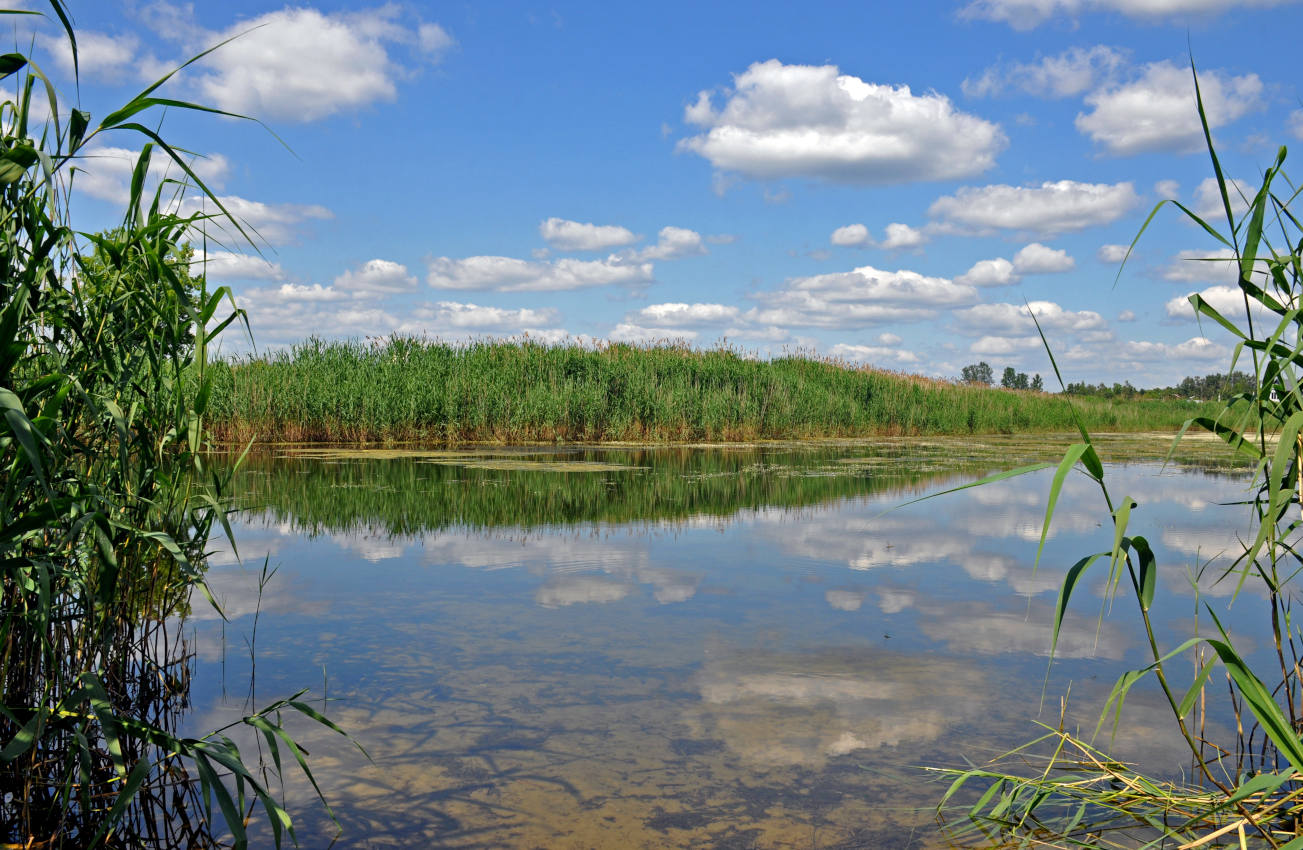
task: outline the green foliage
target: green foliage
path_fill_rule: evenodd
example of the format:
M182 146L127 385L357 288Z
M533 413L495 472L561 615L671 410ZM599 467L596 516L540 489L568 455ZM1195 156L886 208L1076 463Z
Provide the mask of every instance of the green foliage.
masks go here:
M0 104L0 489L0 845L71 847L210 846L222 820L238 846L245 844L245 822L257 804L271 821L278 845L290 822L260 770L247 766L235 744L219 733L203 738L179 738L171 728L188 698L189 660L168 630L169 619L186 612L192 588L203 588L203 551L214 524L225 524L226 479L210 471L203 458L211 381L206 352L214 336L239 315L225 306L230 293L191 279L184 240L196 220L166 212L159 192L150 199L143 190L151 156L158 151L206 192L178 152L132 117L156 107L200 108L151 97L157 83L91 129L90 116L76 109L63 127L54 88L24 56L10 53L0 63L4 77L22 71L17 100ZM134 170L129 206L121 228L98 236L74 231L65 204L80 152L92 139L113 129L148 137ZM300 753L277 719L282 711L319 717L297 700L279 702L236 723L263 733L277 766L280 752ZM47 99L48 126L32 127L34 95ZM60 1L50 6L65 28L76 58L75 37Z
M956 384L795 356L763 361L726 349L698 351L681 346L550 346L531 341L482 341L460 346L403 336L363 343L310 340L286 351L229 363L214 361L211 418L215 432L226 441L478 441L489 442L734 440L880 434L1014 433L1073 428L1071 409L1066 399L1003 392L978 385ZM1096 401L1084 407L1093 428L1128 431L1173 428L1202 410L1195 404L1151 401L1128 406Z
M1136 398L1179 399L1210 401L1222 401L1238 395L1252 394L1255 388L1254 377L1241 371L1232 370L1228 373L1214 373L1202 377L1187 376L1175 386L1149 389L1137 389L1128 381L1110 386L1103 383L1092 385L1086 382L1068 383L1065 388L1065 392L1072 395L1130 399Z
M1018 372L1010 366L1005 368L1002 377L1001 384L1002 388L1009 389L1025 390L1030 388L1029 378L1025 372Z
M971 364L964 367L961 371L960 380L964 383L972 384L989 385L993 382L993 371L991 366L984 361L975 364Z
M1290 615L1301 558L1295 548L1303 489L1303 274L1303 225L1290 208L1297 195L1282 171L1287 151L1282 147L1244 214L1236 219L1200 101L1199 110L1227 224L1221 231L1180 205L1181 212L1236 257L1246 312L1241 327L1196 294L1189 297L1198 315L1227 329L1238 339L1228 375L1188 380L1181 385L1207 393L1233 392L1215 416L1193 417L1177 435L1177 443L1190 426L1205 429L1257 465L1250 526L1240 537L1239 556L1221 580L1234 583L1234 599L1247 582L1259 582L1277 662L1255 671L1235 646L1211 604L1202 605L1212 625L1173 649L1161 650L1149 615L1156 587L1157 562L1147 541L1130 530L1136 502L1111 492L1087 427L1062 461L1052 487L1045 522L1047 532L1064 474L1078 465L1097 484L1114 529L1111 549L1087 555L1068 571L1059 596L1053 638L1088 570L1106 568L1110 607L1119 594L1130 596L1147 640L1146 657L1116 682L1098 723L1116 730L1126 698L1136 684L1151 677L1168 704L1170 722L1188 745L1193 773L1182 783L1162 783L1132 771L1061 728L978 769L945 772L954 780L941 805L972 784L986 787L955 831L962 835L974 828L1001 845L1303 847L1303 737L1303 684L1297 652L1303 633ZM1231 741L1205 741L1203 720L1221 710L1234 717L1239 734ZM1227 688L1212 687L1213 670L1223 669ZM1252 362L1252 375L1234 371L1243 359ZM1023 772L1029 763L1041 768L1034 776ZM1154 208L1139 236L1167 200ZM1229 705L1216 706L1229 688Z

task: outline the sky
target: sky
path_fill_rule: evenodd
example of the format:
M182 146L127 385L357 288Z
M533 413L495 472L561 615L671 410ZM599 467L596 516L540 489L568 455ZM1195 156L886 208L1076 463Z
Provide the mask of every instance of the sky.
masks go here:
M255 245L215 228L197 246L211 286L227 284L248 313L252 336L224 335L224 355L280 350L310 337L365 340L403 333L450 341L523 336L551 343L680 341L767 357L799 352L892 370L952 379L972 362L1042 374L1058 388L1031 316L1038 318L1066 380L1159 386L1229 368L1233 340L1212 322L1198 322L1186 299L1193 291L1237 317L1235 279L1210 236L1165 204L1122 268L1120 260L1157 203L1171 198L1226 228L1194 105L1193 60L1225 173L1250 194L1282 145L1303 143L1303 96L1290 37L1303 26L1303 5L1285 0L967 0L902 3L422 3L324 2L313 5L68 0L79 38L80 82L56 22L23 16L4 21L17 48L33 54L68 104L80 104L96 121L198 52L228 42L166 82L160 93L258 119L154 111L146 121L191 154L193 169L254 235ZM120 222L139 136L98 135L74 164L73 225L88 232ZM204 208L194 190L180 201L185 211Z

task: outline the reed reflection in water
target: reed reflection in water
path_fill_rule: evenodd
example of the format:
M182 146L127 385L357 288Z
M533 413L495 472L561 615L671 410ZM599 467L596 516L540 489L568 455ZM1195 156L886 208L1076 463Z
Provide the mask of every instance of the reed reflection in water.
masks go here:
M1057 703L1038 715L1054 598L1067 562L1107 534L1070 482L1039 570L1031 567L1048 478L1041 474L889 511L892 506L1034 456L1014 442L980 446L934 441L924 446L596 451L505 453L514 463L473 469L442 456L257 458L244 475L246 513L235 530L248 565L268 551L280 570L259 597L254 572L217 553L211 579L233 622L193 621L201 662L194 695L197 727L246 698L252 613L259 605L255 687L270 692L326 675L331 715L363 742L375 761L369 764L326 735L303 729L317 774L345 829L339 846L560 847L896 847L944 845L930 807L943 789L926 785L917 765L978 761L1026 739L1031 719L1057 721ZM1180 468L1137 462L1114 470L1145 503L1146 520L1177 535L1163 554L1161 622L1185 630L1193 596L1185 577L1191 528L1216 529L1220 502L1242 485L1237 474L1192 462ZM1089 723L1138 636L1125 619L1099 630L1094 608L1069 616L1047 693L1073 686L1068 720ZM1167 727L1144 720L1155 696L1137 691L1116 747L1158 772L1179 770L1180 749ZM334 833L305 805L307 844ZM530 463L564 464L571 457L597 467L571 473ZM1230 625L1247 638L1255 624L1246 619ZM305 789L289 787L291 801L309 799Z

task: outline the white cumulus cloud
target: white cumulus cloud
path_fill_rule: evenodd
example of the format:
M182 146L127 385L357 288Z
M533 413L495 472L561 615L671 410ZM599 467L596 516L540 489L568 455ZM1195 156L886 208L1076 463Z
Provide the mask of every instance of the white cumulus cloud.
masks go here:
M440 257L429 260L427 281L434 288L447 289L517 291L558 291L610 285L632 285L646 283L652 281L653 269L652 263L629 263L616 258L587 261L565 258L549 262L534 262L499 256L474 256L460 259Z
M73 179L74 190L87 195L115 203L125 205L129 199L131 177L141 153L141 149L130 149L93 143L80 151L73 163L77 171ZM186 174L166 153L155 149L151 155L145 188L147 203L164 179L188 181ZM205 157L196 157L187 160L188 167L211 189L218 189L230 172L230 163L223 155L215 154ZM164 201L171 199L175 193L175 187L164 188Z
M991 259L978 261L966 272L954 279L956 283L980 287L989 287L1011 285L1018 282L1019 278L1015 273L1013 264L1009 260L1002 258Z
M1075 260L1062 249L1054 249L1039 243L1034 242L1027 245L1015 254L1012 267L1020 274L1037 274L1066 272L1075 267Z
M510 309L449 301L440 301L414 310L408 324L417 324L434 331L502 331L513 332L541 327L555 322L558 317L556 309L547 308L539 310L526 308Z
M1238 280L1239 266L1230 247L1211 250L1181 250L1163 272L1163 279L1180 282L1210 282L1220 280L1234 282Z
M1181 343L1174 344L1146 341L1129 341L1123 344L1122 354L1127 357L1143 361L1164 361L1174 359L1190 359L1206 361L1222 360L1229 357L1230 352L1228 348L1205 337L1194 337Z
M896 250L917 248L928 241L927 234L906 224L893 222L885 227L885 238L880 241L874 239L865 225L858 223L838 228L832 233L830 240L832 244L845 247L870 246L885 250Z
M195 274L204 273L209 280L223 281L234 280L283 280L287 275L280 265L254 255L224 251L209 250L206 254L197 249L191 260L191 272Z
M919 321L934 318L939 310L968 304L976 299L976 288L943 278L930 277L908 270L889 271L863 266L847 272L792 279L782 290L754 295L762 305L745 313L747 321L765 325L837 328L852 328L892 321Z
M1003 355L1012 355L1017 353L1041 348L1043 344L1039 336L1025 336L1011 337L986 335L980 338L971 345L969 351L974 354L990 356Z
M954 194L940 197L929 207L929 214L950 226L979 230L997 228L1031 232L1047 235L1077 231L1114 222L1140 203L1132 183L1103 184L1062 180L1034 186L1018 187L1000 184L977 187L963 187Z
M700 233L689 229L667 225L659 231L657 243L636 252L635 259L642 260L669 260L708 253Z
M245 302L252 302L260 305L269 301L290 302L328 302L344 300L349 297L347 293L342 292L332 287L318 284L285 283L274 289L246 291L243 296Z
M1196 106L1194 82L1190 70L1166 61L1147 64L1138 78L1128 83L1107 87L1088 95L1085 100L1093 111L1077 115L1076 128L1113 154L1126 155L1149 151L1188 152L1203 149L1205 142ZM1263 84L1256 74L1233 76L1214 70L1199 73L1199 86L1210 127L1215 130L1262 106Z
M1218 183L1214 177L1205 179L1195 188L1193 208L1195 213L1216 227L1225 220L1225 208ZM1237 219L1246 212L1256 193L1255 188L1246 182L1227 177L1226 182L1227 197L1230 203L1232 213Z
M638 241L640 237L624 227L615 225L598 225L590 223L584 223L553 217L540 223L539 228L541 236L553 250L564 251L598 251L630 245Z
M204 101L232 112L291 121L311 121L381 101L393 101L397 95L397 80L414 73L394 56L395 47L404 46L432 62L454 42L438 24L418 23L413 27L403 25L396 3L372 9L353 12L324 13L309 7L289 7L240 21L220 33L203 33L192 30L188 35L190 42L206 46L228 39L234 39L208 57L191 79Z
M839 343L832 346L829 350L830 356L848 361L867 364L889 362L895 365L900 365L917 363L919 359L917 355L908 350L883 346L873 346L853 344Z
M1126 56L1122 51L1103 45L1097 45L1089 48L1074 47L1054 56L1047 56L1030 63L1013 62L988 68L979 77L965 79L962 84L963 93L971 97L995 96L1011 89L1040 97L1068 97L1077 95L1095 88L1114 77L1126 63Z
M274 245L294 242L302 235L305 225L312 220L327 220L333 218L333 213L324 206L312 204L284 203L266 203L232 195L217 196L228 213L238 221L250 238L263 240ZM237 241L241 239L211 200L190 194L180 204L180 211L187 215L201 212L213 217L196 225L197 230L205 230L217 237Z
M1098 260L1105 263L1121 263L1126 257L1129 249L1129 245L1113 244L1103 244L1097 251L1096 255Z
M670 342L693 342L700 334L696 331L683 329L659 327L655 328L648 328L625 322L617 324L607 336L612 341L643 345Z
M708 303L692 303L673 302L650 305L626 316L627 321L635 325L658 327L670 327L686 325L704 325L737 322L742 312L738 307L727 305Z
M138 37L131 34L114 35L80 28L77 32L77 69L82 78L118 79L128 74L136 74L143 62L138 55L140 44ZM68 75L73 74L73 57L70 43L63 32L53 35L38 36L38 43L53 55L58 66ZM154 63L152 59L144 64L150 71L155 70Z
M1289 3L1295 0L973 0L959 12L962 18L991 20L1005 23L1017 30L1029 30L1054 17L1073 17L1089 11L1114 11L1137 19L1154 19L1195 14L1210 15L1238 7L1267 7Z
M417 278L410 274L406 266L392 261L381 259L372 259L357 268L346 271L335 279L334 285L342 290L363 294L391 294L412 291L417 287Z
M995 336L1035 336L1038 321L1042 329L1075 332L1099 330L1106 327L1106 322L1100 314L1092 311L1071 311L1054 302L1034 301L1027 304L995 303L981 304L956 312L956 322L961 329L982 335ZM1036 321L1031 320L1034 314Z
M1204 301L1224 317L1237 324L1241 323L1244 318L1245 300L1242 291L1235 285L1214 285L1198 292ZM1174 319L1192 320L1199 318L1189 300L1189 296L1196 293L1171 298L1165 305L1165 314ZM1263 307L1255 300L1249 298L1249 303L1255 322L1268 322L1273 330L1280 318Z
M838 183L887 184L959 178L978 174L992 167L1008 141L998 125L957 110L947 97L933 92L917 95L906 86L895 87L867 82L832 66L786 65L776 60L755 63L737 76L721 107L717 108L710 92L704 92L685 111L685 121L702 127L706 132L680 141L680 148L703 156L718 170L759 179L810 177Z
M889 223L886 228L886 238L877 243L877 247L886 250L892 250L916 248L928 242L928 236L920 230L902 223Z
M1163 199L1173 199L1178 196L1180 188L1178 181L1169 179L1158 180L1154 185L1154 191L1157 196Z
M855 223L835 229L830 237L831 244L846 247L860 246L870 244L871 240L868 229L863 223Z

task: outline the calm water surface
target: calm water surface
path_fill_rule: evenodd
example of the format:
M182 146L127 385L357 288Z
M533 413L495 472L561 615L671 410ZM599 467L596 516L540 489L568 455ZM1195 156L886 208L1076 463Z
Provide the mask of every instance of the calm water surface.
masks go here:
M297 726L343 830L336 847L946 847L932 807L943 788L919 767L979 762L1036 735L1032 721L1058 722L1059 696L1071 683L1070 720L1090 724L1119 671L1142 663L1142 637L1125 596L1099 627L1104 572L1088 583L1067 622L1045 692L1050 613L1066 566L1112 543L1105 508L1086 477L1071 476L1039 569L1032 566L1051 474L1039 473L886 511L912 499L1041 457L1031 443L999 439L652 449L502 449L468 453L280 451L250 458L239 480L242 512L234 530L242 563L223 544L214 556L209 581L231 620L225 623L199 602L187 624L198 654L189 731L204 732L304 686L367 749L370 761L332 732ZM1218 505L1244 495L1246 476L1188 453L1164 468L1165 441L1135 438L1109 444L1111 486L1140 502L1132 527L1154 542L1162 570L1156 619L1171 644L1193 632L1193 570L1228 553L1244 509ZM1156 772L1177 773L1183 762L1154 692L1138 687L1113 749ZM298 780L286 786L304 847L325 846L336 832ZM1263 607L1248 596L1231 608L1229 622L1242 646L1252 646ZM1205 585L1210 600L1223 606L1231 589ZM259 587L264 559L276 572Z

